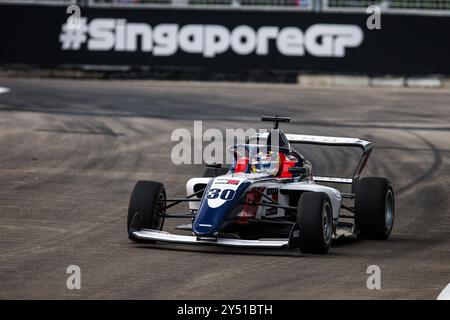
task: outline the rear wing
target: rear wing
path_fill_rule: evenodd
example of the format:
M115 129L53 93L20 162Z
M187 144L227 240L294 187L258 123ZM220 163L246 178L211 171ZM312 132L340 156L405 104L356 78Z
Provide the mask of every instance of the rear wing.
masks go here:
M351 177L334 177L314 176L314 180L318 182L322 182L342 184L352 184L354 180L358 179L362 172L368 160L373 148L372 142L358 138L337 137L325 136L302 135L296 134L285 134L288 141L293 144L301 144L318 145L340 147L354 147L362 150L361 156ZM267 139L269 133L261 133L257 134L257 139Z
M317 145L338 146L342 146L357 147L363 150L363 152L367 152L368 150L372 149L372 143L369 141L356 138L333 137L325 136L300 135L297 134L286 134L287 139L292 143L299 144L312 144Z
M322 182L344 184L352 184L354 180L359 178L365 166L372 151L373 147L372 143L369 141L357 138L334 137L326 136L299 135L297 134L286 134L288 141L293 144L307 144L314 145L333 146L337 147L340 146L355 147L362 150L362 154L355 169L352 177L334 177L314 176L314 180L318 182Z

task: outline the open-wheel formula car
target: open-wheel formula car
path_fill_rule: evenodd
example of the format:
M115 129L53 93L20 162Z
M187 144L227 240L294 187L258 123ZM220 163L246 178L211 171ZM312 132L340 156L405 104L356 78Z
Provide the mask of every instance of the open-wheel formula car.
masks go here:
M300 249L304 253L326 254L333 239L354 235L366 239L387 239L391 232L394 220L394 192L389 180L379 177L360 177L372 150L371 142L356 138L347 138L285 134L279 128L279 122L289 122L290 118L276 117L262 117L262 121L274 121L272 131L256 135L256 143L237 144L230 147L234 161L230 168L223 168L219 165L208 166L205 176L191 179L186 184L187 198L168 198L163 183L149 181L140 181L134 186L129 205L127 224L129 239L138 242L164 242L219 245L226 246ZM290 145L309 144L324 146L356 147L363 151L351 177L335 177L313 176L311 163ZM192 235L180 235L161 231L166 218L186 218L192 222L176 228L191 231ZM165 211L182 202L189 202L190 213L170 214ZM350 193L344 193L323 183L349 185ZM344 199L352 204L345 206Z

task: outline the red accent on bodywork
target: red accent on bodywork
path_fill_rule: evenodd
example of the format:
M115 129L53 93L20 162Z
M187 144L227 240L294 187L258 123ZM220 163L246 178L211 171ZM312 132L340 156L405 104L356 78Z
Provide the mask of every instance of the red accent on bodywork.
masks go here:
M273 194L272 195L272 200L273 200L277 202L278 202L279 197L278 196L278 192Z
M250 191L245 195L245 200L244 198L245 203L237 221L238 224L247 224L250 218L254 218L256 216L259 205L254 204L260 202L262 197L262 192L264 192L265 188L257 188Z
M245 173L249 164L249 159L245 157L241 157L243 158L238 159L236 163L235 170L234 169L235 173L236 173L240 172Z
M284 154L280 153L280 166L278 178L292 178L292 174L290 173L289 173L288 169L295 166L298 160L288 160Z

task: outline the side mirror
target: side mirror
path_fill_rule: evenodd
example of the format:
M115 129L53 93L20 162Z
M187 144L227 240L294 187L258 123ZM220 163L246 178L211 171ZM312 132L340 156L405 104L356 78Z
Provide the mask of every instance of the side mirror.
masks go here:
M290 167L289 169L288 167L288 172L292 174L294 175L292 176L300 176L306 173L307 172L306 168L302 167Z

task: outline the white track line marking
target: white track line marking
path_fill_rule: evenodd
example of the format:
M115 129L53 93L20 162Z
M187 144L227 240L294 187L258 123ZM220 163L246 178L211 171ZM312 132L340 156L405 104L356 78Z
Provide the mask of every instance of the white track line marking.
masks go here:
M437 298L437 300L450 300L450 282L439 295Z
M9 88L1 87L0 88L0 94L10 92L10 89Z

